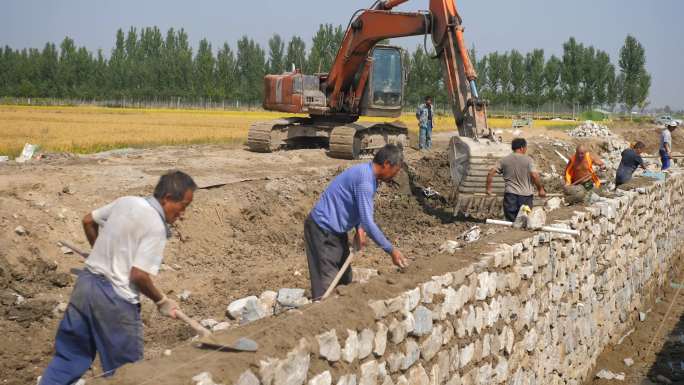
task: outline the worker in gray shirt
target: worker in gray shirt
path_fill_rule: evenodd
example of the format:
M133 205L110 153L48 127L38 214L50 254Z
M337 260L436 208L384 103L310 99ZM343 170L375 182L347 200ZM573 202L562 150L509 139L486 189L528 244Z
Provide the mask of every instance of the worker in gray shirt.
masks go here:
M670 163L672 155L672 133L677 127L678 123L675 121L670 121L666 126L661 132L659 153L661 160L661 169L666 170L670 168Z
M517 216L518 212L522 205L526 205L531 208L533 204L534 189L533 185L536 186L538 193L540 197L545 197L546 193L542 184L541 179L532 159L526 154L527 150L527 141L523 138L517 138L512 141L512 153L501 159L497 163L488 173L486 184L487 194L492 195L492 185L494 174L502 174L505 184L505 189L503 203L503 209L506 220L513 222Z

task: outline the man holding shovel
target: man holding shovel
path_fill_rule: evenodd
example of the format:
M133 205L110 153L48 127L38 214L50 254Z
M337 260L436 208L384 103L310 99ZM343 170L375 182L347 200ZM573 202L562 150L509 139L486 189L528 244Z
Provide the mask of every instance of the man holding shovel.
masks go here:
M86 260L86 267L77 280L67 309L57 331L55 346L55 355L41 378L40 385L65 385L74 383L88 370L98 352L105 375L112 375L119 366L143 359L142 323L140 313L140 297L141 293L155 302L161 315L174 318L179 310L177 303L160 292L152 282L151 276L157 274L161 265L166 240L171 234L168 226L179 218L193 199L193 194L197 186L191 177L179 170L163 175L156 186L152 197L123 197L86 215L83 220L85 234L93 248Z
M387 253L391 255L393 263L402 268L408 264L401 252L390 243L374 221L374 196L379 182L387 182L393 179L400 171L403 161L402 149L389 143L377 152L372 162L355 165L346 170L335 178L324 192L304 223L304 239L310 276L312 296L314 300L320 299L331 284L349 256L349 248L347 232L355 228L354 244L359 249L366 244L366 233ZM339 282L344 285L350 283L352 278L351 268L347 268Z

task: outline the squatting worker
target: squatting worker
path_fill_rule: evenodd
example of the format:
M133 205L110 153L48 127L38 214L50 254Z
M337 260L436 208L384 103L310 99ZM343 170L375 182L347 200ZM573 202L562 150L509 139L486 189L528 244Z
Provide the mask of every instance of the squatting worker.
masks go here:
M419 106L416 112L416 117L419 123L419 149L431 149L432 143L431 139L434 120L433 117L432 96L425 96L424 103Z
M175 222L193 200L193 193L197 186L191 177L179 170L162 175L151 197L140 197L126 196L95 210L83 218L83 225L86 236L93 248L85 263L86 267L77 280L67 309L57 331L55 345L55 355L42 376L40 385L65 385L74 383L89 369L97 352L106 375L112 375L117 367L143 359L143 340L140 310L140 293L154 301L161 315L174 318L179 305L156 288L151 279L159 271L166 242L171 233L168 224Z
M594 157L588 152L583 144L579 144L576 148L576 152L571 156L565 169L565 186L581 185L584 186L586 190L590 190L594 188L599 188L601 184L600 180L593 168L594 164L598 166L603 170L607 169L605 164L599 157Z
M665 127L662 131L660 137L660 142L659 153L661 160L661 169L665 170L669 169L671 165L672 151L672 133L677 127L677 122L671 120Z
M617 170L616 175L615 185L618 186L627 182L631 179L634 172L638 167L645 168L645 163L641 155L645 147L644 143L638 140L632 147L624 150L621 154L621 161Z
M492 185L494 174L502 174L505 184L503 204L503 209L506 220L510 221L514 221L522 205L533 206L534 185L537 189L538 193L540 197L545 197L546 194L538 172L531 157L526 155L527 149L527 141L523 138L517 138L512 141L512 153L501 159L497 163L489 172L487 176L486 187L488 195L493 195L492 189Z
M401 268L407 266L407 261L399 250L390 243L374 221L374 195L380 182L389 182L400 171L403 160L402 148L389 143L377 152L372 162L360 164L350 167L335 178L323 193L304 223L304 238L311 283L312 299L319 299L327 290L349 255L349 247L347 234L352 228L356 228L354 243L360 248L366 245L366 233L386 252L391 255L393 263ZM345 271L339 284L350 284L352 277L352 272L350 268Z

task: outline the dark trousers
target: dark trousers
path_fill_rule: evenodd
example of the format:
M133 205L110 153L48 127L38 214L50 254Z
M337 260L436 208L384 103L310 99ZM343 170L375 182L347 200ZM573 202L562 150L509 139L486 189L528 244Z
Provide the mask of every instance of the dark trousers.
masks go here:
M140 305L127 302L115 292L110 282L104 277L86 271L80 274L75 286L67 309L57 331L55 342L55 354L42 376L40 385L67 385L76 382L90 367L98 352L105 376L114 374L115 369L125 364L143 359L143 347L142 324L140 313Z
M324 231L309 215L304 224L304 238L311 285L312 299L317 300L324 294L347 259L349 255L348 237L346 233L340 235ZM338 283L345 285L351 283L352 279L352 270L350 265Z
M506 192L503 199L503 209L505 218L507 221L514 222L519 210L522 205L526 205L532 209L533 203L533 195L525 196L515 194Z

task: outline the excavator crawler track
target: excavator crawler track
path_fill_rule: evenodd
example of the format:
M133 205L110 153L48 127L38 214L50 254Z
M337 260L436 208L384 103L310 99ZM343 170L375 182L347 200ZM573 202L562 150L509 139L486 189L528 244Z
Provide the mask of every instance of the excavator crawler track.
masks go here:
M349 159L357 159L361 152L361 142L360 137L357 136L357 128L350 126L338 126L333 129L330 136L328 155L334 158Z
M405 125L399 122L393 122L391 123L353 123L342 126L334 127L330 134L329 147L329 155L334 158L351 159L357 159L362 156L366 155L370 155L387 144L396 144L405 147L409 145L408 136L408 131Z
M251 125L248 132L247 145L250 150L256 152L271 152L276 151L286 146L285 138L287 138L288 129L293 126L308 122L302 118L284 118L266 122L258 122Z
M274 125L270 122L259 122L251 125L248 132L247 145L251 151L258 152L271 152L279 149L280 146L272 143L272 132Z

